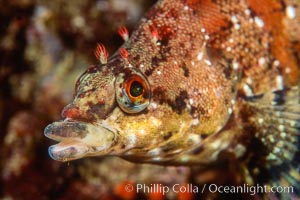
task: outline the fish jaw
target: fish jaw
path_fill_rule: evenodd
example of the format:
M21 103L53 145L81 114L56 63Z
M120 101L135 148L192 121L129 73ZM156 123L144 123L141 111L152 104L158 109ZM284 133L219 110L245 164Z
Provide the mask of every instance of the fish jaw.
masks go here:
M44 131L45 136L49 138L58 141L60 143L50 146L48 150L49 154L54 160L61 161L68 161L78 159L83 157L92 156L96 156L107 155L115 144L116 139L117 135L115 130L109 128L104 126L105 125L94 124L78 121L73 121L66 120L59 122L55 122L47 126Z
M52 123L45 128L44 133L46 137L59 142L59 143L49 147L49 156L55 160L64 162L92 156L117 156L127 160L137 162L162 164L171 163L177 160L177 156L183 153L189 149L201 145L201 135L195 133L198 132L192 124L192 119L188 113L183 114L183 116L178 114L169 116L172 118L165 117L171 114L171 110L165 110L161 104L157 106L161 109L150 110L144 114L131 116L126 114L119 108L115 108L108 118L94 122L87 122L69 118L62 121ZM191 131L196 134L187 135ZM170 136L170 131L173 132Z

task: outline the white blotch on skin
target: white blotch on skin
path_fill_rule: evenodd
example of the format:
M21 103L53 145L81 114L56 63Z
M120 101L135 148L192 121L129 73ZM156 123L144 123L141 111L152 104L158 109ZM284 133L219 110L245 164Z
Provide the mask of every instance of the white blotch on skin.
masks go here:
M280 75L279 74L276 78L277 88L280 90L284 89L284 84L283 77Z
M197 60L200 60L198 61L202 60L203 56L203 52L199 52L197 56Z
M236 70L239 68L239 64L237 62L233 62L233 69Z
M285 145L284 144L283 141L277 141L279 142L275 145L281 148Z
M199 135L195 134L192 134L188 136L188 139L194 143L195 144L199 144L201 141L201 139Z
M205 28L201 28L201 32L203 33L206 32Z
M228 114L232 114L233 111L232 108L228 108Z
M212 112L212 109L208 109L207 112L209 114L213 113Z
M275 141L274 137L270 135L268 138L271 143L274 143Z
M217 88L217 90L213 89L214 92L216 97L218 97L218 98L222 96L222 89L221 88Z
M261 67L262 66L265 64L266 59L264 57L260 57L258 61L258 63Z
M236 23L235 25L234 23L234 28L237 30L241 29L240 28L240 24Z
M155 157L151 159L154 161L161 161L163 159L160 157Z
M276 147L274 147L273 152L275 154L280 153L280 148Z
M246 15L250 16L251 12L251 10L249 9L247 9L244 11Z
M207 65L211 66L212 63L208 60L204 60L204 61Z
M247 84L251 85L253 82L251 78L249 76L246 80Z
M267 160L277 160L277 158L274 154L270 153L269 155L268 153Z
M150 103L149 107L147 108L152 109L153 109L153 110L157 108L157 104L155 103Z
M282 115L280 111L276 111L278 112L275 112L276 116L277 117L281 117Z
M235 16L231 16L231 20L234 24L238 23L238 20L236 16L234 15Z
M296 121L290 121L290 125L293 127L297 126L296 125Z
M234 41L233 37L232 39L231 37L229 40L230 43L233 43Z
M160 154L161 153L161 149L160 148L156 148L151 150L148 152L149 155L156 156Z
M205 40L209 40L210 38L210 36L206 34L204 37Z
M287 6L286 9L286 16L290 19L294 19L296 16L296 10L294 6Z
M261 28L262 27L264 26L264 23L262 19L256 16L254 19L257 26Z
M243 89L245 93L246 96L253 96L253 94L252 90L249 86L248 84L244 84Z
M286 68L285 69L285 73L289 74L291 71L292 70L288 67Z
M184 6L184 10L188 10L190 8L188 6Z
M144 64L140 64L140 68L143 68L144 66Z
M195 64L194 60L193 62L192 60L191 65L194 66Z
M181 147L180 149L174 150L173 151L174 155L175 154L182 152L182 151Z
M280 135L282 139L283 137L283 139L288 135L284 132L281 132Z
M155 127L159 127L162 123L161 121L154 117L150 117L150 120Z
M159 69L157 72L158 75L161 75L161 71Z
M130 136L129 134L127 138L128 138L127 148L131 148L135 146L136 142L136 136L134 134L130 134Z
M235 147L234 152L237 158L241 157L242 156L243 156L246 151L246 149L244 145L239 144Z
M284 127L281 123L278 127L278 129L282 132L284 132Z
M200 122L198 118L196 118L191 121L191 125L195 126L199 124Z
M144 135L145 134L145 130L144 129L140 129L139 132L139 134Z
M226 49L227 52L231 52L232 48L231 50L231 47L228 46Z
M186 106L189 112L190 110L191 112L191 106L192 105L188 104Z
M264 120L263 118L259 118L258 121L259 124L261 124L265 121Z
M220 147L221 143L220 140L217 140L211 144L212 147L216 149Z
M274 66L278 67L280 64L279 60L276 60L273 62Z
M190 162L188 161L190 160L189 156L184 156L184 154L181 158L180 156L180 161L184 163Z
M237 17L235 16L231 16L231 20L234 25L234 27L236 30L240 29L240 25Z
M194 102L192 98L189 99L189 103L191 106Z

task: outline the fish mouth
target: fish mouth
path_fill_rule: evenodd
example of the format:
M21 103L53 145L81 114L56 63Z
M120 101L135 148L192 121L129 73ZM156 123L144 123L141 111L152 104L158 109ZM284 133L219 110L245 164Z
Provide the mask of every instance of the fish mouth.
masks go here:
M75 121L68 119L63 120L65 121L55 122L50 124L45 128L44 133L45 136L51 139L60 142L56 144L49 147L48 151L51 158L58 161L68 161L77 159L88 156L94 156L107 155L110 151L116 140L117 135L115 131L109 127L101 124L93 124L79 121Z

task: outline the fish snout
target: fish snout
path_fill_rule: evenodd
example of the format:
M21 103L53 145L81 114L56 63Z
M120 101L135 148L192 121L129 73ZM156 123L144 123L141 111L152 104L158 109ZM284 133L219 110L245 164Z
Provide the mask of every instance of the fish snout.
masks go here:
M69 104L63 108L61 115L63 118L67 118L76 119L81 118L81 114L79 109L78 107L73 105L74 104Z
M103 100L96 103L91 103L81 106L77 106L76 101L74 104L74 102L64 107L61 114L63 119L69 119L78 121L93 122L97 121L99 119L103 119L107 118L114 107L114 104L111 102L107 103Z
M77 106L73 103L72 103L70 104L69 104L63 108L61 115L63 119L67 119L71 120L80 121L90 122L95 120L95 118L91 113L87 111L88 112L83 111Z

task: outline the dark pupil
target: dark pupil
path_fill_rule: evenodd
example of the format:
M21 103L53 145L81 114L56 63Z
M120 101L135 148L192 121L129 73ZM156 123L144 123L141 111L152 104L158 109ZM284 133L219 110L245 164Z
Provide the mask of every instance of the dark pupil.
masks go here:
M143 88L142 84L136 81L132 82L132 83L130 87L130 95L134 97L136 97L140 96L143 92Z

